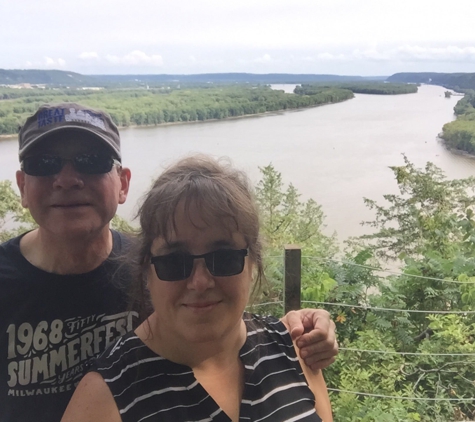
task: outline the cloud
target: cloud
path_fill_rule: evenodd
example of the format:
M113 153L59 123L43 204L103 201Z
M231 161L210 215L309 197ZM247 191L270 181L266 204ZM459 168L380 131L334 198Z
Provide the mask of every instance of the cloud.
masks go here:
M159 55L148 55L144 52L137 50L132 51L132 52L121 57L113 55L107 55L106 58L107 61L113 64L126 65L134 66L143 65L147 65L159 67L163 66L163 58Z
M426 47L406 45L398 48L397 51L397 56L404 61L438 61L436 62L453 61L461 62L470 61L475 61L475 47L470 46L466 47L449 46L443 47Z
M403 45L398 47L392 46L381 46L365 48L357 48L351 51L341 52L321 52L314 55L305 56L301 60L307 62L317 62L321 61L330 62L350 62L354 61L371 62L470 62L475 62L475 47L471 46L464 47L452 46L435 47L414 45Z
M99 59L99 55L95 52L82 52L78 57L83 60L95 59Z
M387 61L392 60L391 56L391 52L386 50L381 51L374 47L366 49L363 50L357 49L352 52L351 58L362 60L379 61Z
M49 69L56 69L65 68L66 66L66 62L64 59L60 58L55 59L47 56L45 56L42 61L38 61L34 62L32 61L28 61L25 63L25 67L27 68L44 69L44 68Z
M45 61L45 66L49 68L54 68L58 67L63 68L66 66L66 61L60 58L56 59L54 59L46 56L44 57Z
M341 54L333 54L326 52L317 55L317 60L311 57L305 57L304 60L309 61L343 61L346 59L345 55Z
M268 54L264 54L263 56L258 58L254 59L254 62L259 63L270 63L272 60L271 56Z

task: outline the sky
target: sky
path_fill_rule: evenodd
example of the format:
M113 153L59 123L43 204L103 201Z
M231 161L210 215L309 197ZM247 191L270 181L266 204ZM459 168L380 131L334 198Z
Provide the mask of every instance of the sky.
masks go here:
M305 73L376 76L386 76L398 72L475 72L475 0L233 0L81 0L76 2L61 0L0 0L0 69L57 69L89 74L184 74L230 72L271 73Z

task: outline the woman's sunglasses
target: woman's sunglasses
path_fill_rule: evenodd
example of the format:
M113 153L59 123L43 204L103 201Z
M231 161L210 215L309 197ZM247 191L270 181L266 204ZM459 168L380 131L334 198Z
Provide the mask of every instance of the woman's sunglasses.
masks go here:
M240 274L244 268L245 258L248 254L248 249L242 249L238 250L230 249L221 249L200 255L193 255L181 253L173 253L165 255L152 257L151 262L154 266L158 278L164 281L178 281L183 280L191 276L195 259L204 258L208 271L214 276L220 277Z
M57 156L45 154L26 157L21 161L21 169L27 174L33 176L51 176L60 173L66 162L71 162L76 171L85 174L104 174L110 172L115 164L121 166L119 161L106 154L88 153L81 153L70 159L67 159Z

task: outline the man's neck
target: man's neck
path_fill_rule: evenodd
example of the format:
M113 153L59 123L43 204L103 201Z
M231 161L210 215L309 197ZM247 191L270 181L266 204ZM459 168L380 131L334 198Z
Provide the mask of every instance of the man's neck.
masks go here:
M20 250L24 257L33 265L45 271L58 274L80 274L89 272L96 268L107 259L112 249L113 241L112 234L107 226L100 233L80 238L61 238L54 236L40 228L32 231L23 236L20 242Z

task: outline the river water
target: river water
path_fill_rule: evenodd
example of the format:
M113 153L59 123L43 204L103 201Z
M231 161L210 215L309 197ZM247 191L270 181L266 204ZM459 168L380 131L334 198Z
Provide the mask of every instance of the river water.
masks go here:
M118 214L130 219L141 196L164 167L186 154L197 152L229 157L235 165L246 171L255 183L260 179L259 168L271 163L281 173L286 184L291 182L302 195L302 199L314 198L321 205L326 217L326 233L337 232L339 241L369 231L358 223L365 219L371 219L372 213L365 208L362 197L380 200L383 194L398 192L390 166L403 164L403 153L420 168L429 160L443 169L449 178L461 178L475 175L475 160L447 151L436 138L444 124L454 119L453 108L460 97L444 98L444 88L433 86L421 86L418 93L394 96L356 95L354 99L341 103L308 109L240 119L145 128L129 128L121 131L124 164L132 169L131 190L126 204L119 207ZM0 180L13 179L18 166L16 138L0 141Z

